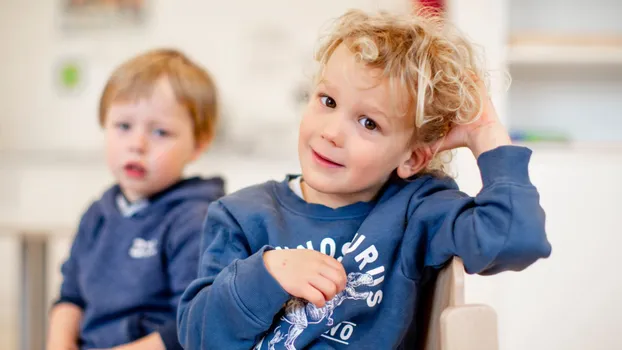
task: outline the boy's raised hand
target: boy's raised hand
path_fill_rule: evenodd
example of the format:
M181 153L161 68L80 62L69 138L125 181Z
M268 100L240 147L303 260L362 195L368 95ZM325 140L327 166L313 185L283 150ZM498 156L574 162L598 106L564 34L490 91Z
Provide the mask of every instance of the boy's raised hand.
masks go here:
M265 253L263 257L265 266L269 272L286 291L293 296L307 300L318 307L322 307L338 293L345 289L347 280L346 272L341 263L329 256L313 250L305 249L285 249L283 250L272 250Z
M474 122L463 125L456 125L450 129L449 133L442 139L431 146L433 152L437 150L441 151L453 149L460 147L468 147L476 158L483 153L498 147L511 144L511 139L506 129L500 122L496 111L488 93L485 84L480 80L478 83L483 104L481 117Z

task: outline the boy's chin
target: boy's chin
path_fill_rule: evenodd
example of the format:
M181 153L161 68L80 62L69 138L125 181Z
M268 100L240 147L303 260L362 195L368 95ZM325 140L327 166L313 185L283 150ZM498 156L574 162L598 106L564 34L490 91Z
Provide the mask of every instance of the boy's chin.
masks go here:
M346 181L333 177L329 177L316 174L311 174L307 176L303 175L303 181L313 190L322 194L337 195L342 195L346 196L354 192L356 192L354 188Z
M119 183L121 189L126 196L130 196L136 198L146 198L162 190L163 189L158 188L161 186L156 186L153 184L142 182L144 183L137 183L134 181L121 180Z

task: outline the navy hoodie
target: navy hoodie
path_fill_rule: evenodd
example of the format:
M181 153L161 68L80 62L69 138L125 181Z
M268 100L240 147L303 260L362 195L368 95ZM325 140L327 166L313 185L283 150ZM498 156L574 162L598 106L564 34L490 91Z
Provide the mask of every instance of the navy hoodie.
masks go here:
M178 314L180 341L186 350L209 349L392 349L407 348L417 333L416 315L419 292L428 270L441 267L453 256L461 256L468 273L492 274L508 270L523 270L537 260L549 256L551 248L545 233L545 215L539 203L539 194L527 175L531 151L522 147L504 146L482 154L478 159L484 187L477 196L471 197L459 191L453 179L423 175L409 181L391 180L374 201L356 203L335 209L306 202L293 192L288 185L291 176L280 182L272 181L241 190L211 204L205 226L199 275L182 296ZM347 287L321 308L288 294L267 270L263 261L263 253L273 249L312 249L334 257L343 264L347 274Z
M73 303L83 309L79 344L81 349L107 348L134 341L155 331L159 332L168 350L180 348L177 338L175 316L181 294L191 281L196 278L202 227L209 203L224 195L224 181L219 178L203 179L195 177L183 180L149 199L148 204L130 216L122 214L118 202L122 195L117 184L106 191L100 199L92 204L83 216L68 259L64 263L61 270L63 277L58 303L65 302Z

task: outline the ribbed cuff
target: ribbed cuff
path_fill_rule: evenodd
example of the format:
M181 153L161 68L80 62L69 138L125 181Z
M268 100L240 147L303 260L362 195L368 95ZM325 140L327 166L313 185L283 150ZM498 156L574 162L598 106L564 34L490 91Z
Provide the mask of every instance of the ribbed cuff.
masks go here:
M75 298L63 296L61 296L58 300L54 302L52 306L55 306L62 303L70 303L75 305L82 309L84 309L85 305L84 301L80 298Z
M532 152L530 149L520 146L511 146L501 146L492 150L482 153L477 160L478 165L480 169L483 185L488 186L496 182L508 182L527 185L531 185L528 171L528 167Z
M268 325L272 323L274 315L279 312L290 296L269 272L265 266L263 258L263 254L267 251L273 250L273 248L265 245L263 248L246 259L237 261L235 281L235 289L241 301L253 317Z

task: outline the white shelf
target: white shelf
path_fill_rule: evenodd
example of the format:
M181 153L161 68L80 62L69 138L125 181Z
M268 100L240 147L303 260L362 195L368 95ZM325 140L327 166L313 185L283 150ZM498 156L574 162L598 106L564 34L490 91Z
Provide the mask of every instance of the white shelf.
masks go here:
M507 58L510 65L558 64L618 64L622 65L622 46L568 46L562 45L558 46L550 45L539 45L520 44L508 46Z
M524 146L535 150L542 151L566 152L579 153L586 153L609 154L622 155L622 142L617 142L613 141L609 142L604 141L600 142L596 141L579 141L557 142L545 142L541 141L537 142L525 141L514 141L513 145Z
M510 36L507 48L508 62L510 64L622 64L622 37L618 34L587 35L571 34L538 33L524 32Z

